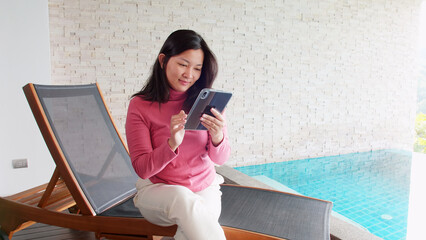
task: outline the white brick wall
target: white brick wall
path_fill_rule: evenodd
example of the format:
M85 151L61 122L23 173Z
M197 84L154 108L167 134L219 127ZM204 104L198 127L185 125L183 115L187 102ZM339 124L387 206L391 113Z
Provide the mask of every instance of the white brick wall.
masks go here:
M141 88L164 40L172 31L182 28L190 28L200 33L218 57L220 72L214 87L232 91L234 96L227 110L228 122L233 153L229 165L234 166L291 160L387 148L412 149L416 90L416 48L418 17L421 0L347 0L258 1L254 0L201 1L190 0L182 1L82 0L78 1L49 0L52 65L52 82L59 84L99 83L119 130L124 134L124 125L129 97Z

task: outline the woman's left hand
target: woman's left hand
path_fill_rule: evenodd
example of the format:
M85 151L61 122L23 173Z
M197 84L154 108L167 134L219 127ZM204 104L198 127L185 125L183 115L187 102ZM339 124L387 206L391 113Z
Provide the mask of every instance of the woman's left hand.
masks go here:
M225 120L221 113L215 109L213 108L209 111L211 111L214 116L214 117L207 114L203 114L200 120L201 120L201 124L205 127L206 127L210 134L213 145L215 146L219 145L222 141L224 137L223 132L223 128L225 125Z

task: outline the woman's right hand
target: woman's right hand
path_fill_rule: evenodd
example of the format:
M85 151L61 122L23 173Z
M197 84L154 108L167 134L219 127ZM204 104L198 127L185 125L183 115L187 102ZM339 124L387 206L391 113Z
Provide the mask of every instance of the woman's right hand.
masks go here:
M184 137L185 131L184 127L186 122L187 116L183 110L181 110L178 114L171 117L170 130L171 135L168 141L168 143L170 147L173 151L177 151L176 150L182 142Z

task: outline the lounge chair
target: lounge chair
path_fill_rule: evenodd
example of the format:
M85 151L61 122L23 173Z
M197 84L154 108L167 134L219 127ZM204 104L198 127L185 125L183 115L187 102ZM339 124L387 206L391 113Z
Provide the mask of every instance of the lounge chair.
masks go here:
M163 227L152 224L145 220L133 203L132 198L136 192L135 185L137 177L132 167L126 146L118 133L104 102L101 92L97 84L70 86L52 86L27 84L23 89L48 148L56 164L56 168L49 183L8 197L0 197L0 224L2 233L12 237L13 233L36 222L80 230L94 232L98 238L119 239L153 239L153 236L173 236L177 226ZM227 239L259 240L264 239L288 239L301 240L330 239L329 220L332 204L331 202L275 191L232 185L222 185L222 212L219 222L223 226Z

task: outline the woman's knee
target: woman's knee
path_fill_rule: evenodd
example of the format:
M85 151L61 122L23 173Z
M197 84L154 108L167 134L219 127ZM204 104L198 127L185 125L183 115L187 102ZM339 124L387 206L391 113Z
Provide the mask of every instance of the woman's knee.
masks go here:
M172 208L186 210L192 208L195 203L203 199L192 192L192 191L185 187L180 186L176 188L175 188L170 207Z
M168 210L170 218L178 220L187 219L196 219L203 216L207 209L206 209L205 203L203 198L194 193L190 190L184 187L182 188L175 189L175 193L173 197L172 201Z

